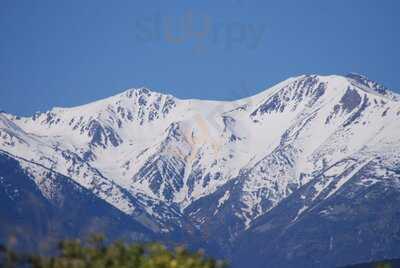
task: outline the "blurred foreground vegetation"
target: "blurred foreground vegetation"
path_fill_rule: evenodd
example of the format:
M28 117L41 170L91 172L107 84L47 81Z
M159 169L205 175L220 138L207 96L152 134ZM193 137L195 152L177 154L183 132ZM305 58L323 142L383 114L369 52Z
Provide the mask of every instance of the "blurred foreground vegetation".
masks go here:
M399 268L400 266L400 259L390 259L392 260L374 261L375 262L357 264L343 267L340 268Z
M51 257L47 256L18 254L4 247L1 248L0 263L0 267L21 267L44 268L76 268L87 267L100 268L104 267L117 268L199 268L223 268L227 267L226 263L220 261L205 257L202 252L192 253L188 251L183 247L177 247L172 250L168 250L165 246L156 243L146 244L128 244L121 242L116 242L106 245L102 236L93 236L84 243L78 240L68 240L60 242L57 254Z

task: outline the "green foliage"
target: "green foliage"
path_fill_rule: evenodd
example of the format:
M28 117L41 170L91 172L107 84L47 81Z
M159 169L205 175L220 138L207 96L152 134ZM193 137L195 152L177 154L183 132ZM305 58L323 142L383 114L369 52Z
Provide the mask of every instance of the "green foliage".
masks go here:
M341 267L344 268L395 268L400 267L400 259L390 259L392 260L387 260L377 261L366 263L358 264L347 266Z
M24 256L16 254L4 248L2 250L2 258L0 258L0 265L3 261L2 267L15 267L50 268L134 268L223 268L228 266L223 262L214 260L206 257L201 252L193 253L189 252L183 247L177 247L172 250L168 250L165 246L156 243L144 244L135 244L129 245L122 242L115 242L106 246L102 236L92 236L86 243L76 240L70 240L62 241L59 245L59 253L55 256L49 257L36 255L30 256Z

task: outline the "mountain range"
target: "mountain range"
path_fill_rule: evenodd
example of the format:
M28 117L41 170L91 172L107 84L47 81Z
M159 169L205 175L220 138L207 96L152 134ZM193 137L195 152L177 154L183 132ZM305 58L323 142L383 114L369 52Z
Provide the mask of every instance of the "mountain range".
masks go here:
M361 75L351 74L344 76L304 75L288 79L256 95L234 101L214 101L190 99L180 99L144 88L130 89L112 97L74 108L56 108L28 117L20 117L4 112L0 113L0 241L33 250L42 244L47 246L60 237L81 236L90 232L103 232L113 239L148 240L158 239L173 243L182 243L194 248L203 248L212 255L227 258L236 267L334 267L376 260L400 257L400 95Z

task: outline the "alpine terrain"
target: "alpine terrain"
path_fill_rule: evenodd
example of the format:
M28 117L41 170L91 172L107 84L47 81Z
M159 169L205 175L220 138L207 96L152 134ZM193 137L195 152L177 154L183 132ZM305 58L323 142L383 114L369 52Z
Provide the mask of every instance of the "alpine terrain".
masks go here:
M140 240L160 239L173 243L184 243L191 247L203 247L211 254L224 257L231 261L233 267L334 267L376 260L400 257L400 95L361 75L352 74L345 76L305 75L288 79L254 96L234 101L185 100L151 91L146 88L131 89L106 99L74 108L56 108L27 118L0 112L0 243L12 243L23 248L36 248L58 237L79 236L93 231L102 232L113 238Z

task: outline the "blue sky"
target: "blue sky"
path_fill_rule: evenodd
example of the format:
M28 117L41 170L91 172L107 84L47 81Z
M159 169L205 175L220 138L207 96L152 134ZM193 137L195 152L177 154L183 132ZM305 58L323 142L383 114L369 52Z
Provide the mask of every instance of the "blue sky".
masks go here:
M234 0L208 1L124 1L78 0L60 1L2 0L0 4L0 109L19 115L28 115L38 111L44 111L54 106L74 106L116 94L127 88L144 86L182 98L195 98L225 100L234 99L254 94L284 79L301 74L345 74L351 72L361 73L395 90L400 88L399 64L400 60L400 1L392 0L372 1L358 0L316 1L312 0L296 1L254 1Z

